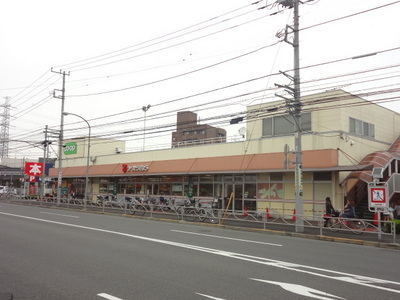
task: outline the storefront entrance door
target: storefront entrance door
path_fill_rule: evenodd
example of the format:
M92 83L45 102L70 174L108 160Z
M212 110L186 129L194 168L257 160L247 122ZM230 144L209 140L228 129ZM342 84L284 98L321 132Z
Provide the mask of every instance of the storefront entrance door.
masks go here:
M225 202L224 204L224 208L230 210L242 210L243 208L243 185L241 184L234 184L228 183L230 184L225 184L224 198Z

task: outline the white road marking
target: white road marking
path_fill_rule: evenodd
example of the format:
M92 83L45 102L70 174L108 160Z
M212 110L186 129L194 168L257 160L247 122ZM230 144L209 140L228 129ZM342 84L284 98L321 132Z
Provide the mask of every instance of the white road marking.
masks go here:
M219 298L204 294L200 293L198 293L196 292L195 294L211 299L216 300L227 300L223 298Z
M81 218L78 216L69 215L61 214L53 213L45 212L41 212L39 213L46 214L60 216L68 217L73 218Z
M346 298L339 297L322 291L320 291L315 289L300 285L281 282L271 281L259 279L249 278L252 280L263 282L267 283L281 286L284 289L290 292L311 298L314 298L322 300L344 299Z
M101 293L97 295L99 296L109 300L124 300L120 298L118 298L116 297L105 293Z
M359 275L320 268L281 261L260 257L237 253L187 244L152 238L108 230L85 226L66 223L42 219L20 215L2 212L0 214L48 223L49 223L95 231L129 237L152 242L199 251L245 261L284 269L316 276L326 278L330 280L336 280L359 285L375 289L383 290L395 293L400 294L400 282L378 279ZM393 285L395 288L390 288L377 285L380 284ZM352 280L348 281L350 277Z
M196 235L203 236L211 237L215 238L233 240L238 241L242 241L244 242L261 244L275 246L281 247L283 245L279 244L269 243L243 239L233 238L220 236L205 234L191 232L176 230L172 230L170 231L181 233Z

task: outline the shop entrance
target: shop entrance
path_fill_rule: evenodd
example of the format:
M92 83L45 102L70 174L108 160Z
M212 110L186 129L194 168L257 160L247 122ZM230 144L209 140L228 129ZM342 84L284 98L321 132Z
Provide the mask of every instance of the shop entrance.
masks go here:
M226 185L225 183L224 196L224 205L225 209L232 210L243 210L243 185L241 184L227 183Z

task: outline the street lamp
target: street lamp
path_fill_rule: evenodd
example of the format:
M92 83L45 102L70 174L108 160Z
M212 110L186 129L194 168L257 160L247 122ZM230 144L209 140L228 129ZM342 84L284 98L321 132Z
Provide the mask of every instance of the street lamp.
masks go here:
M88 137L87 156L86 175L85 195L84 204L84 210L86 210L86 202L88 201L89 189L89 171L90 157L91 137L91 127L87 120L82 117L78 115L73 113L63 112L63 115L67 116L68 115L72 115L77 117L80 118L87 123L89 132Z
M143 152L145 149L145 137L146 121L146 112L150 109L151 105L149 103L147 106L143 106L142 109L144 112L144 129L143 144Z

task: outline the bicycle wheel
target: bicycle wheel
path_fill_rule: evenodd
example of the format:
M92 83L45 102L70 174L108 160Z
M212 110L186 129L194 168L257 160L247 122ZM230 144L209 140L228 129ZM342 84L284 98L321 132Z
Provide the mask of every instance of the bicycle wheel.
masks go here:
M188 221L195 221L197 217L197 215L195 211L193 210L195 209L188 209L184 210L184 218Z
M130 209L129 208L129 212L132 214L135 214L141 216L145 214L146 210L144 206L140 205L132 205Z
M197 211L197 216L201 222L204 222L207 217L207 212L203 209L201 209Z
M212 224L216 224L220 222L219 221L218 214L214 214L216 213L213 211L209 212L208 215L209 220Z
M341 228L341 224L342 224L340 220L338 219L333 219L331 218L329 223L328 224L329 229L333 232L336 232L340 230Z
M362 234L366 227L366 224L361 220L354 220L349 223L350 225L350 230L355 234Z

